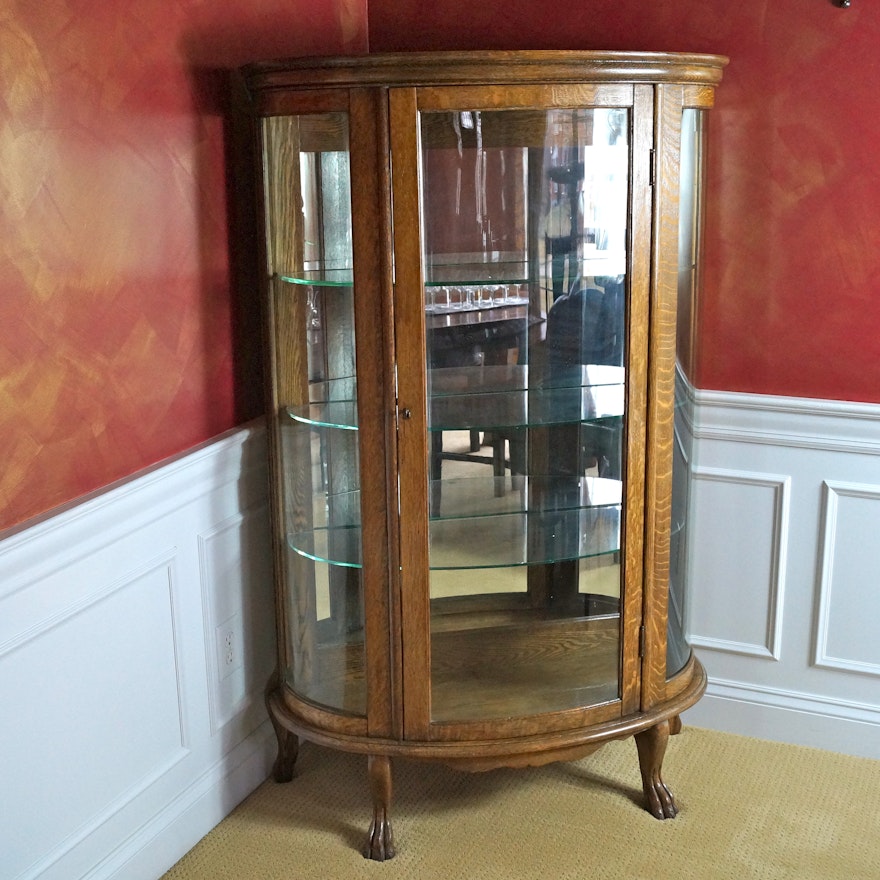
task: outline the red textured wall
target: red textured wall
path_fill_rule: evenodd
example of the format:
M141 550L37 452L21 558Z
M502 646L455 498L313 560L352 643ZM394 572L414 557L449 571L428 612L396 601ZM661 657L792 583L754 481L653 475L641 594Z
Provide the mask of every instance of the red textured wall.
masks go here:
M876 157L880 134L880 9L873 0L854 0L847 11L826 0L779 0L731 5L728 0L678 0L674 4L627 0L586 0L563 8L525 0L253 0L131 0L6 0L0 13L0 472L0 529L15 525L216 435L259 412L259 381L250 339L254 339L254 305L234 291L228 191L223 72L251 59L286 55L438 48L608 48L721 52L732 57L711 118L710 195L697 385L707 388L880 402L880 164Z
M242 343L242 324L252 327L255 304L235 300L231 286L226 141L223 119L227 69L263 56L366 51L366 0L228 0L222 3L152 0L112 3L100 0L6 0L0 18L0 414L0 529L12 526L218 434L260 412L260 379L255 359Z
M369 0L370 51L438 49L523 48L621 49L720 53L731 57L710 118L709 198L696 384L703 388L880 403L880 76L880 6L871 0L853 0L850 9L839 9L832 0L764 0L733 4L728 0L678 0L666 3L637 0L591 0L555 6L527 0L433 0Z

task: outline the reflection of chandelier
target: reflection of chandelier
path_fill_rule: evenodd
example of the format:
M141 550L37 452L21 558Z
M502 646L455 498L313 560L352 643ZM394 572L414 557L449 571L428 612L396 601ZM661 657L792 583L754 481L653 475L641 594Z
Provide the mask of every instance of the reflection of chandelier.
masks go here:
M462 130L471 130L475 132L476 142L476 160L474 166L475 220L477 224L482 230L483 242L485 247L489 234L489 223L486 192L486 155L483 146L482 119L480 111L462 111L452 115L453 127L456 135L458 158L463 158ZM461 186L461 170L459 166L456 190L456 215L460 210Z

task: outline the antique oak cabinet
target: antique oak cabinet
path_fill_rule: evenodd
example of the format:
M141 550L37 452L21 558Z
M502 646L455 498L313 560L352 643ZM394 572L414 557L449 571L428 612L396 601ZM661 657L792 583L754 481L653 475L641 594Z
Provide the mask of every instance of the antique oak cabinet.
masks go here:
M684 640L687 450L676 446L676 375L690 367L701 206L703 121L726 59L707 55L543 51L380 55L258 63L242 71L258 146L270 454L277 593L278 665L266 698L279 743L275 778L291 778L300 738L365 755L374 815L363 853L379 861L395 854L390 822L392 759L436 760L473 771L581 758L609 740L634 736L648 810L658 818L673 818L677 808L660 772L668 737L680 729L679 714L701 696L706 676Z

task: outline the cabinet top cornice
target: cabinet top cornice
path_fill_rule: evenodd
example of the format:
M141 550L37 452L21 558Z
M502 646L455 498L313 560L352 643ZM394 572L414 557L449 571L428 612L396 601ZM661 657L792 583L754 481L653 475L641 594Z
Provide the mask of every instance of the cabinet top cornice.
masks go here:
M426 52L295 58L253 63L242 69L249 88L255 91L284 88L369 85L382 86L425 86L452 84L505 84L587 82L648 82L717 85L728 59L720 55L644 52L559 50L492 51Z

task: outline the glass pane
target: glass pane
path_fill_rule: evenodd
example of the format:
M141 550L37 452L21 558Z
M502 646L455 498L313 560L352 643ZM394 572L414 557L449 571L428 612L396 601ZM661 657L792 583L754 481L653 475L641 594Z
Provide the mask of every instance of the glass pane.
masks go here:
M434 721L460 721L534 714L602 703L619 698L620 550L626 265L626 215L629 185L628 110L617 109L422 113L421 131L429 415L432 716Z
M267 190L284 200L285 211L269 206L270 241L274 243L275 368L280 424L281 501L286 534L287 667L284 671L286 683L299 695L328 707L358 714L365 714L364 655L357 402L356 398L350 188L347 116L338 113L266 119L270 175L274 174L271 149L274 131L285 129L284 148L300 151L294 180L267 180Z
M689 392L694 356L694 309L698 247L697 234L699 227L699 196L702 173L702 154L701 111L686 108L683 112L680 171L677 336L676 409L673 460L672 515L670 542L670 571L667 639L667 676L673 676L683 668L690 656L690 649L685 637L685 624L687 577L687 516L691 477L692 453L693 396Z

